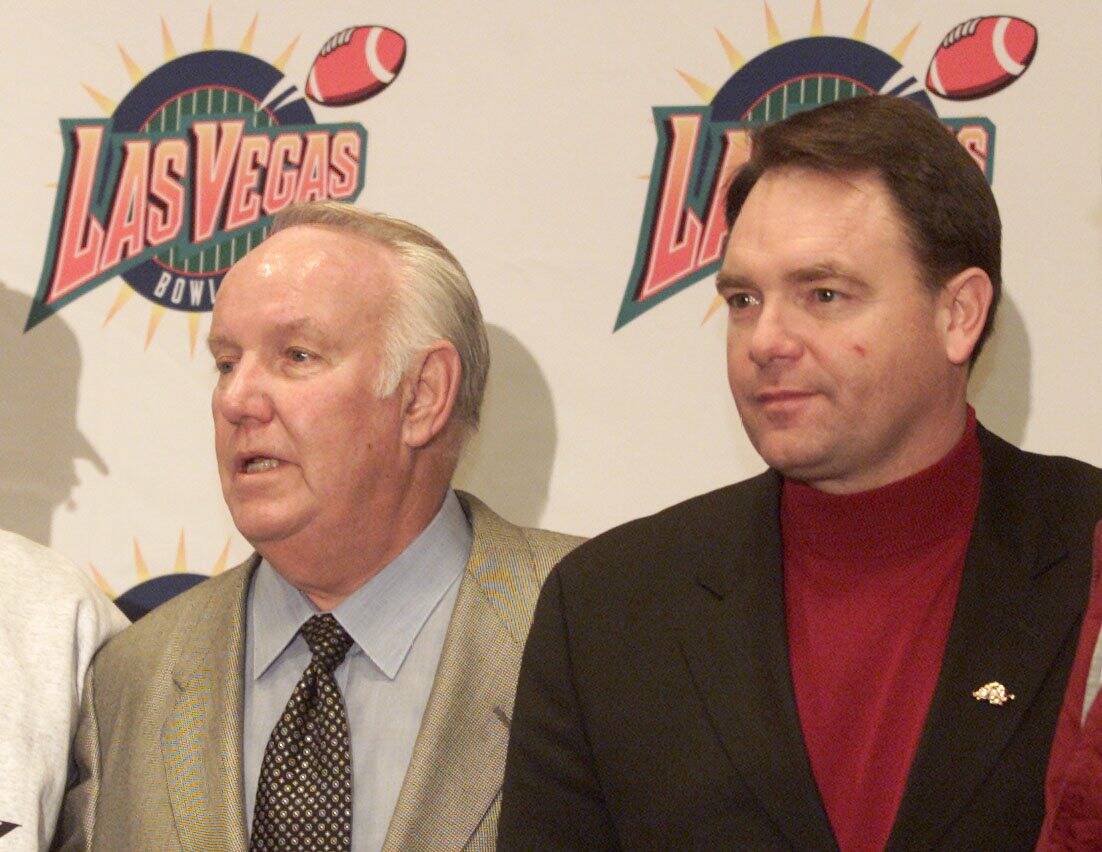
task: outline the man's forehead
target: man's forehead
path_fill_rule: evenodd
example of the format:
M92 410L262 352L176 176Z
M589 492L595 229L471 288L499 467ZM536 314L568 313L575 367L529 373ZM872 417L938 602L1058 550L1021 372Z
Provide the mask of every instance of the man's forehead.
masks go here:
M250 290L278 291L282 288L306 292L317 289L338 288L347 295L362 295L367 298L387 292L395 281L396 260L391 249L373 241L327 228L310 226L295 226L274 234L229 270L223 282L223 288L233 290L243 285Z
M851 238L895 241L906 234L902 219L888 190L878 176L859 173L838 175L804 169L789 168L765 173L754 186L733 224L728 241L728 255L761 241L781 242L791 251L798 252L802 245L836 241L839 245L850 242Z
M298 226L272 235L238 264L253 276L268 278L299 276L305 277L325 268L341 268L351 266L351 261L358 253L358 244L326 229L317 229Z
M757 181L747 197L743 211L754 213L765 207L788 207L793 214L832 211L847 213L853 211L886 209L890 203L890 193L880 177L871 172L835 173L797 167L786 167L765 172ZM741 212L735 221L736 228L742 216Z
M216 297L209 346L228 345L244 339L307 333L328 339L362 332L359 323L371 322L382 315L394 280L385 255L362 240L327 229L298 226L274 234L228 272Z

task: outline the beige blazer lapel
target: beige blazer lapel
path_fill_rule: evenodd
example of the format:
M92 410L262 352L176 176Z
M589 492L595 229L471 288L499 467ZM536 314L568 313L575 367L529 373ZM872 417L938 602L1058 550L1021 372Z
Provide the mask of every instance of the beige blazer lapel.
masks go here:
M161 744L170 800L180 842L183 849L206 850L213 849L246 850L247 844L244 814L241 759L242 739L242 684L244 661L245 608L248 585L260 557L254 557L234 571L231 587L212 597L195 623L189 626L193 637L176 662L173 674L176 695L161 731Z
M384 845L384 850L457 849L466 846L495 801L501 789L515 688L525 638L540 584L527 540L521 530L504 521L475 498L459 494L472 525L474 536L470 558L463 576L432 689L410 763Z

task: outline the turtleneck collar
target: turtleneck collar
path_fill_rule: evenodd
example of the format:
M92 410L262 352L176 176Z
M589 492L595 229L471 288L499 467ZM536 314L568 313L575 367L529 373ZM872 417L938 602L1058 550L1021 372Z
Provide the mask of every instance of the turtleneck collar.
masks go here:
M878 557L915 550L971 528L978 504L982 463L974 410L969 405L967 422L961 439L939 462L906 478L872 490L850 494L829 494L799 481L784 479L781 501L782 527L786 550L793 547L829 556L844 561Z

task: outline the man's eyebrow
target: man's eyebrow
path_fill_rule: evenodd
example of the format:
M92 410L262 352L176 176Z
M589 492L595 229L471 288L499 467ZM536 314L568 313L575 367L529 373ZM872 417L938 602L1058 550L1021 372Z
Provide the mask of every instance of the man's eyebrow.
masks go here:
M328 336L325 331L312 316L303 316L283 322L279 322L267 330L269 334L284 336L300 333L313 334L324 339ZM234 348L238 345L230 337L219 334L210 334L207 339L207 347L212 351L216 348Z
M217 349L231 348L233 345L230 339L224 335L212 334L207 336L207 348L213 353Z
M292 333L310 333L325 336L325 331L312 316L305 315L295 319L276 323L272 330L273 332L285 334Z
M721 271L717 274L716 281L716 289L719 291L741 288L746 288L752 285L750 279L744 276Z
M803 284L829 280L838 280L848 282L851 286L864 290L870 289L868 283L861 277L831 262L822 262L791 270L784 275L784 280L791 284ZM720 292L737 289L747 289L754 286L752 279L744 275L720 271L716 278L716 289Z
M867 289L869 284L858 276L830 262L815 264L790 271L785 276L786 281L793 283L812 283L832 279L842 280L860 288Z

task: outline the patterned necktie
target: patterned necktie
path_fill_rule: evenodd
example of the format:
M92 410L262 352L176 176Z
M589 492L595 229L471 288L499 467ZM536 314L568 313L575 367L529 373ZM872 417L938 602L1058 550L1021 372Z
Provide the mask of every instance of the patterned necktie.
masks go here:
M351 850L352 794L350 731L344 703L333 673L351 647L352 639L330 613L311 617L300 630L313 656L292 694L266 745L258 784L250 844L250 850Z

